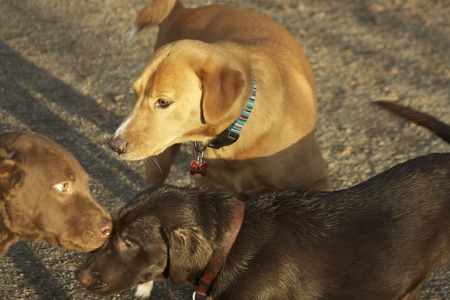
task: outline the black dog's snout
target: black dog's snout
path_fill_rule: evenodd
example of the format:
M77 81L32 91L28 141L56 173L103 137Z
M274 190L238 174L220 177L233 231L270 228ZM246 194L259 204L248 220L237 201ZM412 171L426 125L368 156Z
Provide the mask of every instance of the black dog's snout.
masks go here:
M111 138L108 144L111 149L120 155L121 154L125 153L127 149L128 143L119 136Z
M87 269L79 269L76 273L76 277L79 282L84 286L87 287L91 285L93 280L93 278L90 271Z

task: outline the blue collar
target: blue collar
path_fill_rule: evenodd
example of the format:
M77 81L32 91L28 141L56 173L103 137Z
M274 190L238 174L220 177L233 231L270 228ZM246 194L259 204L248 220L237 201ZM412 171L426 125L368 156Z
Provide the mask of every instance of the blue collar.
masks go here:
M256 80L253 80L253 89L250 97L247 101L246 105L239 118L225 130L221 133L214 139L209 141L207 146L215 149L219 149L225 146L230 145L237 141L240 135L240 132L246 123L252 111L254 104L256 96Z

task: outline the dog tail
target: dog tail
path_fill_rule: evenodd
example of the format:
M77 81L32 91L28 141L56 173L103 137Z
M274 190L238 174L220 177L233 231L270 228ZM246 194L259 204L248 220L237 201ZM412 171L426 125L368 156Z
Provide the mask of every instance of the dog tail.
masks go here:
M145 27L149 25L154 25L162 23L170 14L174 9L183 8L183 5L177 0L152 0L152 3L146 6L140 10L135 20L133 29L130 35L130 39L138 32Z
M408 120L418 124L425 127L444 140L450 143L450 126L427 114L420 112L408 107L397 104L392 102L382 101L375 101L374 103Z

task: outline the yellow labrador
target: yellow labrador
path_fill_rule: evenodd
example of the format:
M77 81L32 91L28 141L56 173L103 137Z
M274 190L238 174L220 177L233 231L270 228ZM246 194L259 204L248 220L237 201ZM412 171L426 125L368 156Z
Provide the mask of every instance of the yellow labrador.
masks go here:
M212 5L191 9L184 8L177 0L154 0L151 4L142 9L136 18L136 31L150 24L159 24L159 32L155 52L141 75L134 84L137 100L135 107L109 141L109 146L126 160L150 159L146 171L146 184L150 186L163 183L180 148L179 143L196 142L191 174L197 173L197 184L240 193L248 197L267 192L287 190L325 190L329 188L328 168L315 137L315 127L317 108L316 92L312 72L298 43L283 27L261 14L245 9L222 5Z

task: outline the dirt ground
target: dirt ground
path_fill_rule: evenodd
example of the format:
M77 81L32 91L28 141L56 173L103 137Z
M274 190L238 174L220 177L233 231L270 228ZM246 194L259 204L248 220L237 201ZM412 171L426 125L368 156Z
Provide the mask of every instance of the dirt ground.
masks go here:
M334 189L344 188L362 181L402 161L431 152L449 152L449 146L425 130L397 118L370 103L375 100L391 100L417 108L450 123L450 0L213 0L183 0L187 6L221 3L247 7L266 14L286 27L302 46L314 70L320 103L317 134L329 166ZM119 161L107 147L107 141L133 104L131 84L136 79L152 50L156 29L147 29L130 42L126 39L137 11L150 0L0 0L0 132L23 130L39 132L52 138L70 150L90 174L93 193L100 203L114 213L143 187L142 163ZM85 259L85 254L57 249L40 242L22 241L11 248L7 255L0 260L0 299L98 299L85 291L74 278L74 272ZM450 299L450 267L437 275L426 287L420 299ZM187 287L174 287L166 282L157 284L151 299L190 299L191 289ZM168 182L178 185L191 185L192 181L187 172L189 162L186 145L171 174ZM110 299L130 299L133 293L127 291Z

